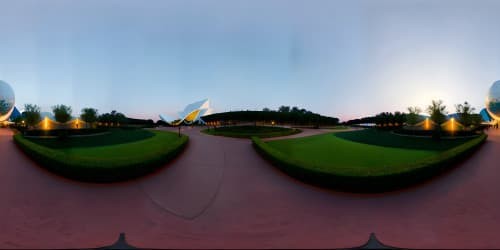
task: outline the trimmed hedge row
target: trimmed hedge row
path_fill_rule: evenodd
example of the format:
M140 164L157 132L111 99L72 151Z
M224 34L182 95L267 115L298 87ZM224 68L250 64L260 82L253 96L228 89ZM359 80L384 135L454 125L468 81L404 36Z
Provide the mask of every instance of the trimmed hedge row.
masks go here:
M409 163L406 169L410 168L410 170L402 172L398 172L386 175L372 176L352 176L342 175L321 171L312 167L308 167L308 163L302 162L292 158L275 149L256 137L252 137L253 146L260 154L280 170L293 177L305 182L316 185L348 192L367 193L386 192L414 185L446 171L450 169L458 162L464 159L481 146L487 138L487 134L483 134L476 138L456 147L443 152L434 157L417 162Z
M80 157L74 154L69 154L64 152L39 145L25 138L20 134L16 134L14 137L15 144L30 157L50 171L68 178L86 182L95 182L99 183L123 181L141 176L154 171L176 157L180 153L184 150L188 142L188 137L184 135L179 139L169 144L162 146L160 150L150 152L134 157L125 156L123 160L109 161L97 158L97 159L86 157ZM166 132L157 132L161 134Z

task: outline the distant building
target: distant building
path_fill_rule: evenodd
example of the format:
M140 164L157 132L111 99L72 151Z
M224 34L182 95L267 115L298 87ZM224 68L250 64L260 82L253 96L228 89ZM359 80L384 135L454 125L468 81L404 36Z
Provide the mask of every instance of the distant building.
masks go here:
M200 123L204 124L205 122L200 118L203 116L208 115L213 113L213 109L210 106L210 102L209 98L204 100L200 101L187 105L183 111L179 112L177 117L170 117L166 115L159 115L161 120L171 125L178 125L182 123L190 124L195 123Z
M17 118L22 116L21 112L16 108L18 107L14 107L14 108L11 114L10 113L9 121L11 121L11 122L15 120Z

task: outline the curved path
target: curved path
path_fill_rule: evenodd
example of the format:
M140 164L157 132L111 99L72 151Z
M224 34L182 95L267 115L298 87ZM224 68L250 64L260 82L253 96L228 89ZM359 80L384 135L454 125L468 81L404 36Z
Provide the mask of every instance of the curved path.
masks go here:
M416 187L402 191L375 195L355 195L325 190L301 183L279 172L255 153L249 140L209 136L199 133L199 129L184 129L190 137L188 148L180 157L156 173L133 181L116 184L86 184L63 179L40 168L14 146L9 129L0 129L0 248L73 248L98 247L111 244L120 232L126 232L128 243L141 247L168 248L270 248L274 247L287 248L341 248L362 245L373 231L384 244L413 248L500 248L500 194L500 175L498 154L500 150L500 130L490 131L490 137L482 148L452 172Z

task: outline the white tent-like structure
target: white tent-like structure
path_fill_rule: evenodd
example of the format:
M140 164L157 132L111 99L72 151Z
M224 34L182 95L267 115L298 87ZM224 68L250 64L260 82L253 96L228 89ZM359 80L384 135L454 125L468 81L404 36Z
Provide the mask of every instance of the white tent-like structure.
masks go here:
M191 124L196 122L205 123L201 118L203 116L208 115L213 113L213 109L210 106L210 99L204 99L204 100L193 103L186 106L184 110L178 113L178 117L174 118L164 115L159 115L161 120L171 125L178 125L184 122L184 123Z

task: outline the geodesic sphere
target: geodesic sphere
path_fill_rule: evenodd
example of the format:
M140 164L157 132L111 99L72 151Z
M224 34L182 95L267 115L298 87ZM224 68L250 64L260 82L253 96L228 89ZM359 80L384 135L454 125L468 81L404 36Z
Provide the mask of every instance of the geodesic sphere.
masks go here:
M14 92L10 86L10 85L5 82L0 80L0 122L7 120L10 116L14 108L15 100Z
M495 81L489 90L488 95L486 101L486 108L488 112L494 119L499 120L500 120L500 81Z

